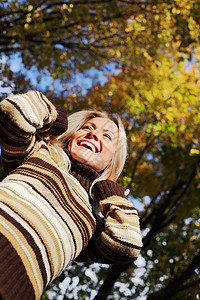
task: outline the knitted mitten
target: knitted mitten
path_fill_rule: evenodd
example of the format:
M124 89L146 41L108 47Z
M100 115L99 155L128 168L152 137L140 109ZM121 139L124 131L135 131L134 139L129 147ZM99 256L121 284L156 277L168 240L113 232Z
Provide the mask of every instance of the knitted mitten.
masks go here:
M55 121L49 124L44 124L44 126L42 128L38 129L36 135L39 140L42 138L45 138L58 136L64 133L68 128L68 124L67 113L64 107L59 106L55 104L53 104L56 109L57 115Z
M103 180L95 183L94 187L93 188L94 198L99 201L115 195L125 198L125 193L124 188L117 183L107 179L108 180Z
M57 111L57 115L58 114L56 119L49 130L48 129L48 133L54 136L58 136L65 132L67 130L68 126L68 124L67 113L64 107L59 106L55 104L54 105Z

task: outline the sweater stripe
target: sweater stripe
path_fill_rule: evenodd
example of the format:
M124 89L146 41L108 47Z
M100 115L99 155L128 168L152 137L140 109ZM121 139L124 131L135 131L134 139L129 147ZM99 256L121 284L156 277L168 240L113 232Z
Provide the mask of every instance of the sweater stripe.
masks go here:
M26 269L27 274L34 288L36 297L38 298L41 293L43 289L43 283L42 279L41 274L39 271L39 268L35 254L32 249L29 245L26 240L21 233L21 232L14 227L13 224L8 221L2 217L0 221L2 232L8 239L20 257Z
M38 193L35 193L35 191L30 192L30 187L28 187L26 183L22 183L20 182L16 183L12 180L11 182L7 182L7 184L5 187L6 191L13 189L9 193L9 197L7 196L5 201L14 207L18 212L18 214L22 215L26 220L27 224L23 225L26 227L34 226L35 233L31 234L41 235L40 240L41 245L47 245L46 252L47 252L45 257L48 259L48 264L53 268L50 270L50 274L58 274L66 261L69 263L71 259L70 251L68 252L70 256L66 257L63 252L64 244L63 238L65 235L65 242L67 242L66 227L68 232L69 230L65 223L63 229L63 222L57 222L57 214L52 207L47 205L44 201L44 197L38 197ZM59 255L56 255L56 259L52 263L52 255L55 255L55 250L58 251ZM74 246L70 250L74 252ZM71 238L70 236L69 244L73 244L72 242L70 243ZM54 225L57 228L55 233ZM22 195L27 195L27 197L22 197ZM51 277L48 277L48 280L51 280ZM10 175L12 178L14 180L13 175ZM43 189L45 194L47 192ZM55 203L54 199L52 202ZM60 239L62 242L61 244Z
M60 235L60 239L61 239L63 238L61 237L66 235L65 231L66 229L65 227L67 227L67 230L70 232L71 239L73 240L73 247L71 244L71 249L70 253L76 253L75 240L74 234L73 232L66 221L64 219L61 214L57 211L53 205L54 203L55 205L55 201L48 201L51 199L47 199L37 188L36 190L37 182L34 187L30 182L24 182L28 185L41 197L48 203L48 206L45 206L45 210L46 209L48 208L51 212L48 214L47 215L50 221L52 221L52 219L48 216L53 213L54 223L59 229L60 230L56 232ZM64 252L65 258L65 260L72 260L72 257L69 257L69 259ZM59 220L57 217L58 215L61 221L57 221ZM63 249L65 249L65 244L64 242ZM70 245L70 240L67 242L69 243L68 246ZM63 225L64 221L66 223ZM33 204L35 205L34 201ZM66 238L67 240L67 235ZM34 181L35 183L35 180ZM44 192L44 189L43 190ZM39 204L38 205L39 207ZM57 208L57 205L56 206Z
M2 203L4 203L4 211L8 211L7 212L13 219L12 223L15 225L18 230L21 230L24 235L29 242L30 246L33 248L36 255L42 271L43 281L44 279L44 285L46 284L47 280L50 280L50 273L51 275L50 264L49 259L47 254L48 250L42 245L44 245L42 239L37 231L37 228L29 222L29 219L27 219L27 209L22 208L22 213L20 213L20 206L23 206L23 199L22 201L21 199L22 205L18 205L17 201L19 200L15 197L15 199L11 193L10 193L9 197L10 201L6 200L2 200ZM3 194L2 191L1 189L1 194ZM28 217L29 215L29 210L28 212ZM5 205L7 205L7 209L6 207ZM45 266L44 262L46 262Z
M24 236L26 236L27 241L32 248L33 248L38 262L40 266L41 272L43 278L44 284L45 285L47 281L47 273L44 268L44 261L46 257L46 252L42 249L45 247L41 247L41 242L39 235L36 234L34 228L31 227L31 224L28 228L26 220L20 215L11 207L6 203L5 202L3 207L2 214L2 215L10 221L8 222L12 222L17 229L21 231Z
M0 256L1 261L0 268L0 278L1 286L0 284L1 292L0 296L4 299L11 299L28 300L26 299L32 300L36 299L33 287L28 277L24 266L20 258L10 242L8 240L3 234L0 234L0 243L1 247Z
M68 213L78 228L82 236L81 237L85 246L88 242L87 237L91 235L91 231L88 231L88 227L84 227L85 222L90 222L91 226L95 226L94 219L92 215L88 211L89 206L84 207L83 203L81 204L74 198L66 184L62 174L57 169L53 167L52 162L51 164L44 161L44 157L40 154L40 158L30 158L27 165L26 163L19 167L14 173L16 172L23 175L28 176L30 181L30 177L36 178L40 177L40 180L42 180L44 185L48 188L62 207L67 207ZM70 199L70 203L68 200L65 199ZM78 213L74 214L74 212L75 211ZM62 196L65 195L65 197Z

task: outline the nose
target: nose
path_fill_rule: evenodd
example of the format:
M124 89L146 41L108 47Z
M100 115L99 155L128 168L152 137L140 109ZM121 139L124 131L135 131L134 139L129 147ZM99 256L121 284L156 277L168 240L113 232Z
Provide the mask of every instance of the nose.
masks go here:
M97 131L91 130L92 131L88 132L86 136L89 138L92 138L97 141L98 140L98 136L96 132Z

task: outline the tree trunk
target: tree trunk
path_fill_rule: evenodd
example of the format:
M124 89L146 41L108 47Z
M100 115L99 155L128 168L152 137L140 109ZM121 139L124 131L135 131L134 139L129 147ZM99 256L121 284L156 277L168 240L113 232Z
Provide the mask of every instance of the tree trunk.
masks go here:
M111 293L113 287L116 281L121 274L122 272L126 271L126 270L130 265L131 264L127 264L123 265L116 265L111 267L109 273L107 277L104 281L102 285L99 290L98 294L95 296L94 300L106 300L107 298Z

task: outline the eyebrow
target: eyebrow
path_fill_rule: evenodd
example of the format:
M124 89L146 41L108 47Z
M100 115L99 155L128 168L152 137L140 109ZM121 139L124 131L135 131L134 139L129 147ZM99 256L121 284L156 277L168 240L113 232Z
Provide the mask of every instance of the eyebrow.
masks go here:
M105 128L103 128L104 133L105 132L110 132L114 137L114 132L112 130ZM96 127L96 124L89 120L89 121L85 123L88 123L94 127L92 128L96 129L97 125Z

